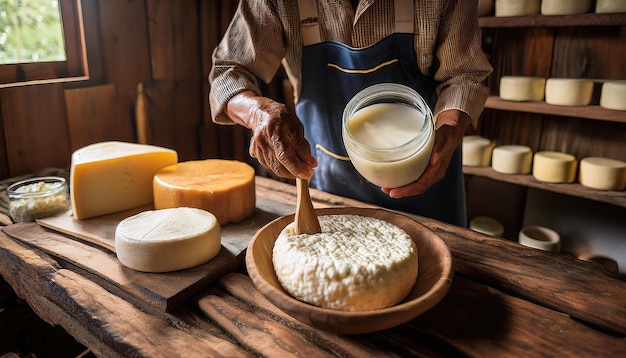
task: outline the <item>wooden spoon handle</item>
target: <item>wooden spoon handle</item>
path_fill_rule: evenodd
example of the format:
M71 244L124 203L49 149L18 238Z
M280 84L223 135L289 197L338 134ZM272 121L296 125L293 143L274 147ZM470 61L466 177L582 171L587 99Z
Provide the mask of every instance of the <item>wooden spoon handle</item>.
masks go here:
M313 234L321 232L321 228L310 197L308 181L309 180L297 178L296 180L297 194L297 208L295 216L295 230L296 234Z

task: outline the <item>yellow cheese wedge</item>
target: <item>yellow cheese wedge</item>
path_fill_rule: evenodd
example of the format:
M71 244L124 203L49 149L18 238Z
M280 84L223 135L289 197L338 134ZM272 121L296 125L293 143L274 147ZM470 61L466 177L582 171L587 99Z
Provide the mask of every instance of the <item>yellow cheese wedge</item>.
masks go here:
M221 229L214 215L201 209L189 208L173 208L171 209L145 211L125 219L120 222L116 228L115 237L116 255L123 265L136 270L146 272L167 272L190 268L207 262L216 256L221 248Z
M254 169L246 163L230 160L209 159L183 162L160 169L155 175L153 185L155 209L173 208L186 206L203 209L214 214L221 225L231 222L237 222L252 215L256 206L255 193Z
M71 201L74 217L78 219L85 219L125 210L150 204L153 200L152 185L153 177L157 170L176 163L179 159L176 151L156 146L123 142L110 141L97 143L78 149L72 154L71 163L70 185Z

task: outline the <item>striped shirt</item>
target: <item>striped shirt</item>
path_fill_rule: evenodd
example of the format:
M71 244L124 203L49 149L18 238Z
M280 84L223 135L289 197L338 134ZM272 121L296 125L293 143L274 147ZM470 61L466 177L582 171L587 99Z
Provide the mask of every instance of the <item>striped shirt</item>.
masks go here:
M211 88L209 97L213 121L217 123L233 123L223 112L229 99L238 93L249 89L261 95L259 80L270 83L282 63L294 90L294 97L297 102L301 87L302 41L297 0L242 0L224 37L213 53L213 67L209 77ZM435 81L438 97L434 112L435 117L444 110L455 109L468 113L475 128L487 97L481 85L492 69L481 48L481 31L478 26L477 1L459 0L415 0L414 7L415 50L420 71ZM321 40L339 42L355 48L368 47L394 32L394 0L361 0L355 12L350 0L317 0Z

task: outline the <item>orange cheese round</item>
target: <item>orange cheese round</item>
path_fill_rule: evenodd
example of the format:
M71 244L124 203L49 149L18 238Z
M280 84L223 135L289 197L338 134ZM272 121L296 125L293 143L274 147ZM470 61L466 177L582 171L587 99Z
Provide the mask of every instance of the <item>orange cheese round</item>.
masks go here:
M238 222L252 215L255 209L255 172L251 166L242 162L231 160L208 159L204 160L182 162L162 168L155 174L153 182L154 204L155 209L160 209L180 207L191 207L205 210L213 214L221 225L231 222Z

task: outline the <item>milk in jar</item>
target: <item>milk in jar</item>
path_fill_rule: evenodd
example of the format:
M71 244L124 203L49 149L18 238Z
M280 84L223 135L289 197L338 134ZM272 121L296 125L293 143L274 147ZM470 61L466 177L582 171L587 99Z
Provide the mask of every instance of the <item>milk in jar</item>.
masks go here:
M434 125L431 111L419 94L407 87L395 84L383 84L369 87L355 96L346 107L344 114L343 139L348 154L356 170L366 179L372 183L382 187L393 188L408 184L418 179L428 165L434 141Z

